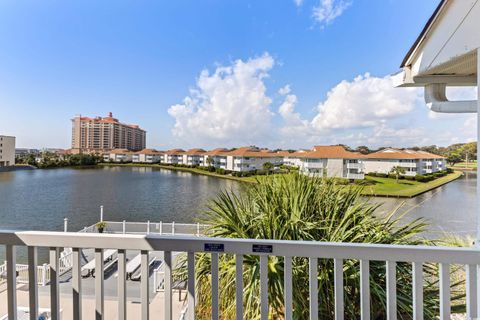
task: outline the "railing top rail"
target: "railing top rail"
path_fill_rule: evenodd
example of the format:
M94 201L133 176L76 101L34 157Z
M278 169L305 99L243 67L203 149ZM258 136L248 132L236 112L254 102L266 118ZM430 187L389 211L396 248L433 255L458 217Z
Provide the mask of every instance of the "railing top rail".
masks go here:
M186 226L197 227L197 225L201 226L202 227L206 227L210 226L206 224L188 223L168 222L162 222L162 224L167 226L170 225L175 224L175 226ZM127 224L131 224L146 225L149 223L147 222L146 222L124 221ZM103 220L108 224L123 224L123 221L113 221ZM151 225L158 224L160 221L151 220L150 223ZM91 225L91 227L95 226L96 225Z
M180 236L163 236L155 234L144 235L124 234L106 234L63 232L33 231L0 231L0 245L36 246L41 247L59 247L115 249L159 251L200 252L213 251L234 254L287 256L347 259L360 259L378 261L454 263L461 264L478 264L480 260L480 250L476 248L467 248L375 244L341 243L305 241L215 238Z

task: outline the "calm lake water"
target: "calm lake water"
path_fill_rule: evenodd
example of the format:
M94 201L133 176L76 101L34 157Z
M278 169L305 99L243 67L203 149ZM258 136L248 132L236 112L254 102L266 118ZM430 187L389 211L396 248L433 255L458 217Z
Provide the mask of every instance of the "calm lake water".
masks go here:
M63 230L63 217L69 218L69 230L75 231L99 221L99 206L104 205L104 219L108 220L186 222L196 222L207 202L222 190L230 189L237 190L241 184L234 181L175 171L152 168L108 167L96 169L61 169L20 171L0 173L0 229L33 230Z
M477 222L476 211L477 206L476 201L476 186L477 176L475 172L465 172L463 176L456 180L433 190L411 199L379 198L372 198L371 201L382 203L381 211L388 212L395 209L396 207L401 206L398 210L400 212L408 211L404 219L409 220L417 218L424 218L429 224L429 235L437 237L441 237L445 235L454 235L464 237L470 236L474 237L476 233L476 226Z
M106 220L196 222L208 201L220 191L225 189L238 190L242 184L234 181L168 170L149 168L108 167L96 169L61 169L20 171L0 173L0 229L33 230L63 230L63 217L69 218L69 230L76 231L99 220L99 206L104 204ZM370 201L383 203L380 211L387 212L403 203L401 211L409 211L406 220L421 217L428 219L431 234L436 235L451 233L462 236L474 235L476 228L476 173L466 173L462 178L415 198L405 200L393 198L370 198Z

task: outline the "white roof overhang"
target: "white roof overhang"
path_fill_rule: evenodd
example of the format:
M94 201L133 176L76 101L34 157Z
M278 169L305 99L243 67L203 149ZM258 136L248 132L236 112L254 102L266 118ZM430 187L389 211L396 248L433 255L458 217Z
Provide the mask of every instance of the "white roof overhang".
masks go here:
M478 77L477 73L478 67L477 57L480 46L480 0L442 0L420 35L401 64L402 71L393 76L395 86L404 87L425 87L425 99L428 107L437 112L477 112L477 101L464 101L460 102L448 101L445 91L447 86L476 86Z

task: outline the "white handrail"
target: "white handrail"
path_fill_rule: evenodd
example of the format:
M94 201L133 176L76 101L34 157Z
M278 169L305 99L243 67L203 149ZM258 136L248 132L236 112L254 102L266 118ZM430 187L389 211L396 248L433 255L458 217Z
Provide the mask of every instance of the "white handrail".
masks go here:
M362 267L360 283L364 285L361 290L363 314L367 314L370 296L367 286L369 275L368 261L386 261L385 275L387 284L386 292L387 312L392 318L396 313L397 293L396 262L413 262L413 267L426 263L441 263L440 300L440 309L445 319L449 318L450 295L449 264L467 265L468 274L466 290L467 294L468 317L473 318L478 317L476 306L478 302L477 287L478 280L477 269L480 259L480 248L469 248L350 243L248 239L207 238L203 237L160 235L152 233L147 235L125 234L112 234L30 231L0 231L0 245L7 245L7 280L9 296L14 296L16 275L8 272L8 267L15 259L15 246L49 247L52 266L48 268L50 284L52 312L58 312L59 278L61 267L58 262L58 247L71 247L78 253L77 248L93 248L99 257L103 255L102 251L107 249L128 250L141 251L141 289L142 319L148 319L149 288L148 279L150 260L149 251L164 251L163 269L157 268L154 273L154 286L155 290L163 286L165 298L164 319L171 319L173 286L172 271L176 266L171 254L188 252L188 275L194 275L194 254L191 260L192 253L210 253L212 257L211 273L212 283L212 314L219 314L218 305L219 281L219 255L230 254L236 255L236 279L242 279L243 255L253 255L260 256L260 299L262 319L268 319L268 256L287 257L285 271L285 310L290 314L292 308L291 289L292 278L291 257L309 257L309 274L310 284L317 279L317 259L334 259L334 280L335 310L341 315L344 309L343 261L347 259L358 259ZM103 308L104 294L102 277L95 277L96 307ZM423 300L419 290L414 290L413 310L423 310ZM195 302L195 281L187 281L188 302ZM16 265L20 279L27 277L25 273L29 266ZM125 262L118 261L123 274L118 275L119 281L125 281ZM415 282L422 281L417 269L413 274ZM15 299L10 299L9 310L13 310L16 305ZM73 262L73 270L79 268L78 256ZM242 301L242 290L236 290L238 300ZM193 308L187 308L186 313L192 316ZM118 294L124 303L126 298L124 294ZM311 310L316 310L315 304L310 304ZM102 308L97 311L103 313ZM240 289L243 284L240 280Z

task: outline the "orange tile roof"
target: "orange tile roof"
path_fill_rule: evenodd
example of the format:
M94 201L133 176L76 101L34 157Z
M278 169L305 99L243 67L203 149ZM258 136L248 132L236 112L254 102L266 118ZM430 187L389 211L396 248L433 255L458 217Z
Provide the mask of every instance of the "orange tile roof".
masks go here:
M326 158L335 159L359 159L364 158L364 155L354 152L347 151L344 147L340 145L334 146L315 146L311 151L295 152L295 156L302 158L313 158L328 159Z
M129 154L132 152L127 149L114 149L109 152L111 154Z
M185 152L185 154L190 155L203 155L207 153L204 149L198 148L192 148L194 149L190 149Z
M177 148L178 149L172 149L167 151L166 154L169 155L178 155L185 154L185 150Z
M277 153L267 149L261 149L249 147L242 147L226 153L224 154L228 156L247 157L281 157L281 155L277 154Z
M229 152L228 149L224 148L218 148L211 150L205 153L207 155L213 155L211 156L219 155L223 155L228 152Z
M135 152L133 153L136 154L161 154L165 153L163 151L159 151L155 149L143 149L143 150Z
M114 123L128 127L135 129L137 129L144 130L139 127L139 125L133 124L129 124L121 123L118 119L114 118L113 117L112 113L111 112L105 117L97 117L91 118L93 117L84 117L80 116L80 121L96 122L101 123Z
M445 157L437 155L424 151L418 151L406 149L403 150L391 148L387 148L364 156L369 159L441 159Z

